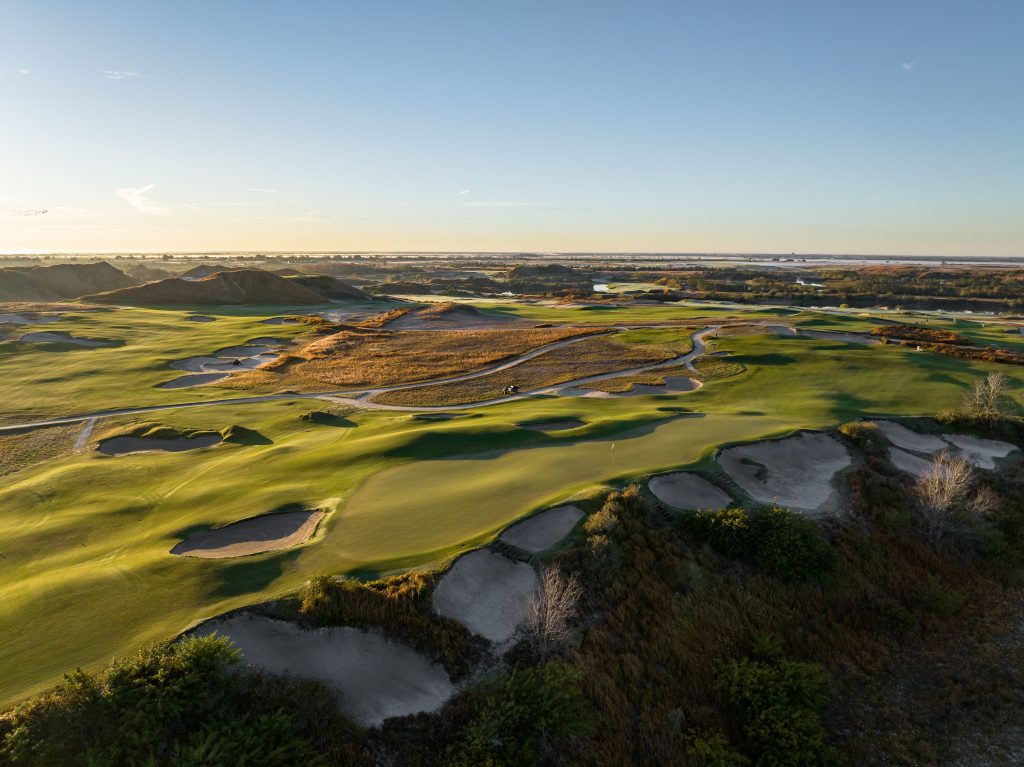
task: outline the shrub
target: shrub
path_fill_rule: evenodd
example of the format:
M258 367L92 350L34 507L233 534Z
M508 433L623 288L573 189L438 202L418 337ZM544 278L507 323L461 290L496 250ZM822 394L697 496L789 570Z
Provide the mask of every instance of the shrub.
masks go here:
M786 582L821 581L833 570L835 557L832 547L823 537L819 528L815 523L799 514L783 508L774 508L757 516L754 522L756 545L755 561L759 569Z
M755 544L751 522L746 510L736 508L717 511L700 511L686 518L686 523L695 534L725 556L743 560L748 559L753 555Z
M964 594L955 589L946 586L938 575L930 574L915 586L912 596L915 606L929 613L945 618L951 617L960 611L965 602Z
M887 444L876 423L870 422L857 421L845 424L840 427L840 432L866 453L873 455L883 454Z
M736 715L742 735L743 751L757 765L773 766L792 765L822 766L839 764L838 754L830 744L820 716L830 698L828 678L823 668L816 664L799 662L785 657L778 642L767 640L757 642L751 657L726 662L720 669L716 684Z

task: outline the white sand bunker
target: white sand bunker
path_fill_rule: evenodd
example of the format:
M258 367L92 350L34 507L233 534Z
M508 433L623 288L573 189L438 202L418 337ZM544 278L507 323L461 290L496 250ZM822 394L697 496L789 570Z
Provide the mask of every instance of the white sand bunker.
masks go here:
M651 491L659 500L675 508L691 510L719 510L727 507L733 502L732 498L718 487L698 474L686 471L652 477L648 484Z
M185 318L187 321L204 323L209 322L213 322L216 318L210 316L204 315L190 315Z
M239 649L245 661L268 673L321 681L335 696L341 709L356 722L364 726L376 726L389 718L439 710L455 691L446 670L411 648L390 640L378 632L345 627L335 627L304 630L296 624L264 617L241 614L206 623L193 633L198 636L207 636L213 633L229 637Z
M835 331L821 331L800 329L799 335L821 340L867 345L872 345L880 343L879 339L863 334Z
M7 313L5 314L0 314L0 324L19 325L30 325L47 324L60 321L64 319L63 315L41 315L33 313Z
M612 398L659 395L664 395L689 392L701 387L700 382L686 376L665 376L665 385L634 384L630 391L618 392L610 392L572 387L563 388L558 391L559 396L594 398Z
M727 448L719 452L718 461L724 470L750 495L757 501L808 510L822 509L833 494L832 480L834 475L851 464L851 457L844 446L826 434L814 432L802 432L787 438Z
M488 550L477 550L460 557L438 583L433 596L433 608L437 614L459 621L472 632L497 643L503 643L510 639L526 616L527 608L538 583L537 575L529 565L515 562L501 555Z
M888 450L888 457L890 462L899 470L910 474L920 478L932 463L932 460L920 457L897 447L890 447Z
M586 425L586 422L579 419L565 419L561 420L557 420L538 422L525 422L517 424L520 428L537 431L558 431L575 429Z
M898 423L889 421L878 421L877 426L888 441L897 447L906 450L929 454L939 452L947 447L947 442L937 435L929 435L916 432Z
M552 547L564 539L584 516L584 512L574 505L564 505L543 511L509 528L498 539L530 553L538 552Z
M219 445L223 440L222 435L215 433L210 433L187 437L171 438L167 439L140 437L115 437L105 440L98 445L97 450L106 455L115 456L145 452L180 452Z
M203 385L226 379L231 373L243 370L251 370L276 359L287 342L280 339L270 338L258 338L250 340L246 344L222 348L211 355L187 358L169 363L169 367L175 370L186 371L195 375L183 376L161 384L157 388L174 389Z
M82 338L75 337L65 333L47 332L37 332L23 335L17 340L22 343L41 343L71 345L92 348L116 346L116 342L106 340Z
M184 388L208 384L227 378L231 374L227 373L201 373L184 376L159 384L157 388L170 389Z
M1006 442L991 440L960 434L946 434L942 436L973 464L979 468L992 471L996 466L995 459L1004 458L1017 449L1015 445Z
M260 323L270 325L289 325L300 324L301 320L291 317L285 317L274 317L262 320Z
M219 528L193 533L171 549L170 554L215 559L242 556L270 551L281 550L302 544L310 538L325 515L324 511L316 509L266 514L247 519Z

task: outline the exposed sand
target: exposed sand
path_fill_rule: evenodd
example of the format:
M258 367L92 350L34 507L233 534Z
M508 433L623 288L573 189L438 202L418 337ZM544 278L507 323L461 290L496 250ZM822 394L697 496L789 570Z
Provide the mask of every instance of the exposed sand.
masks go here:
M536 431L558 431L574 429L586 425L586 422L578 419L566 419L542 422L524 422L517 424L519 427Z
M594 398L610 398L663 395L688 392L700 388L701 383L686 376L665 376L665 385L657 386L636 383L630 391L622 392L609 392L572 387L561 388L557 392L560 396Z
M679 472L652 477L648 484L651 491L659 500L675 508L691 510L706 509L717 510L725 508L733 502L732 498L718 487L699 475L691 472Z
M216 318L210 316L204 315L190 315L185 318L188 321L205 323L206 322L213 322Z
M451 618L461 623L474 633L497 643L503 643L510 639L526 616L527 608L538 583L537 575L529 565L518 563L492 551L480 549L461 556L439 582L433 594L433 609L440 615Z
M134 437L116 437L105 440L98 445L97 450L106 455L114 456L145 452L181 452L189 450L215 446L223 442L220 434L202 434L191 438L161 439Z
M920 457L897 447L890 447L888 450L888 456L891 463L898 469L917 477L922 476L927 468L932 464L931 460Z
M299 324L300 320L288 317L272 317L261 321L262 324L275 325L288 325Z
M22 343L46 343L70 345L74 345L91 348L116 346L116 342L104 340L81 338L74 337L63 333L47 332L36 332L23 335L17 340Z
M507 529L498 539L521 549L533 553L550 548L562 541L572 530L584 515L583 511L574 505L564 505L543 511Z
M65 318L61 315L42 315L28 314L8 313L6 314L0 314L0 324L21 325L29 325L48 324L60 321Z
M1018 448L1014 445L1006 442L985 439L963 434L943 434L943 438L951 444L973 464L979 468L989 470L996 468L995 459L1005 457Z
M835 492L832 486L833 475L851 464L851 457L844 446L828 435L816 432L802 432L790 437L727 448L718 453L718 463L745 491L758 501L806 510L822 510Z
M897 447L922 453L936 453L948 447L947 442L937 435L920 434L906 427L901 424L889 421L877 421L877 426L888 441Z
M878 339L866 334L843 332L822 331L799 329L799 335L822 340L832 340L841 342L868 345L872 345L881 343Z
M439 710L455 691L449 677L443 668L411 648L388 639L382 633L346 627L335 627L305 630L292 623L254 615L241 614L205 623L193 633L202 637L215 633L230 637L242 653L244 660L266 672L321 681L332 691L343 711L362 726L377 726L387 718Z
M172 548L170 554L215 559L242 556L269 551L274 551L293 547L308 540L325 514L323 510L309 510L264 514L219 528L193 533Z
M157 388L168 389L172 389L183 388L207 384L227 378L230 373L198 373L180 377L164 383L159 384Z

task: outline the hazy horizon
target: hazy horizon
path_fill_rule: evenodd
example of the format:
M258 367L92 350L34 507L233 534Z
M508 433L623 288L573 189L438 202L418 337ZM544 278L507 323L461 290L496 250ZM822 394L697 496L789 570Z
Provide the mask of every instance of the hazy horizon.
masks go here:
M183 3L164 5L13 1L5 4L0 32L0 95L12 115L0 130L0 253L276 252L621 252L1003 258L1024 256L1024 102L1012 96L1024 79L1024 6L1015 2L871 3L832 7L806 3L543 3L489 4Z

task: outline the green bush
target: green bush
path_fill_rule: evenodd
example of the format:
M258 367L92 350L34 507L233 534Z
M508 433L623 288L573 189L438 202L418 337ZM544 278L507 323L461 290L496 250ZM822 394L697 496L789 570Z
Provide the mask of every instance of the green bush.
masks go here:
M842 425L839 429L840 433L850 440L866 453L874 455L881 455L887 447L887 442L876 423L870 422L856 421Z
M840 764L838 754L830 744L820 717L830 698L828 677L821 666L786 658L779 643L768 640L758 642L750 657L725 663L718 674L717 686L735 715L742 735L742 750L756 767L829 767Z
M835 554L830 544L824 539L819 528L815 523L799 514L783 508L773 508L754 519L754 534L756 542L755 562L761 570L786 582L821 581L830 574L835 564Z
M750 558L754 553L756 545L753 528L746 510L736 508L717 511L700 511L685 519L692 532L722 554L731 558L745 560Z
M912 595L914 606L928 613L944 618L950 617L958 613L963 606L966 598L963 593L945 585L937 575L932 574L917 583L913 590Z
M593 717L581 695L579 670L562 662L549 662L540 666L514 670L505 678L491 680L479 689L478 713L465 730L459 743L448 750L446 763L452 767L532 767L552 762L560 744L576 736L585 734L593 728Z

